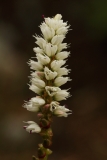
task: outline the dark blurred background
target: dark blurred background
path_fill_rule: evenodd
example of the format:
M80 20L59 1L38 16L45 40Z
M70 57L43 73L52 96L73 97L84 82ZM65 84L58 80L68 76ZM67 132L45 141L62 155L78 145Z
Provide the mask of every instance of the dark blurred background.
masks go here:
M30 121L28 120L38 121L35 113L28 112L26 109L22 108L24 102L35 95L28 88L30 70L27 64L28 60L35 55L32 50L35 46L35 39L31 36L35 34L41 35L39 26L43 20L42 15L46 17L51 17L58 13L62 14L64 21L68 21L72 29L67 36L66 42L72 45L68 50L71 50L71 55L68 61L69 66L72 70L70 77L74 80L63 87L64 88L71 88L71 93L73 96L63 103L67 105L73 112L73 114L67 118L54 118L53 128L54 134L52 150L55 152L49 157L52 160L58 159L65 160L107 160L107 1L105 0L55 0L6 0L1 0L0 3L0 160L28 160L32 159L31 156L36 154L37 145L41 140L39 136L35 134L31 135L24 130L23 129L23 121Z

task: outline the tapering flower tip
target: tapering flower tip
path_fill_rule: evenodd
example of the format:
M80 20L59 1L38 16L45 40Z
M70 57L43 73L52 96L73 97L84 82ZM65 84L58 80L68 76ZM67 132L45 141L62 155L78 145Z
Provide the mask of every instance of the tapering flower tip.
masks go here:
M27 122L23 122L27 124L28 125L24 127L26 127L26 131L30 133L40 133L41 131L41 129L38 124L33 121L29 121Z
M48 95L52 97L52 96L56 95L57 92L61 90L60 88L56 87L47 86L45 87L47 94L48 92Z
M70 97L70 93L68 92L66 91L68 90L59 90L59 92L58 90L54 96L54 98L56 101L60 101L65 100L69 97Z
M38 96L34 98L30 98L32 99L28 102L24 104L26 105L22 106L28 110L28 111L37 112L40 110L40 106L41 106L45 104L45 100Z
M61 14L56 14L58 15L55 15L54 19L59 20L63 17L62 16Z
M54 85L58 87L66 83L66 82L72 80L68 78L70 77L57 77L54 82Z
M33 85L30 85L29 89L36 93L36 94L41 95L41 93L42 93L44 89L40 89L40 88L32 84Z
M44 54L41 54L37 53L36 55L39 62L43 65L45 65L49 63L50 62L50 58Z
M36 78L32 78L31 81L31 82L33 85L38 87L42 89L43 88L45 87L45 82L42 80Z
M44 70L45 76L47 80L51 80L55 78L57 76L57 72L54 71L53 73L51 70L50 71L48 67L45 67Z
M43 70L43 66L40 62L36 62L32 60L29 60L28 64L29 64L31 69L38 71L39 71Z
M57 60L62 60L68 58L68 57L70 54L71 53L67 51L63 51L58 53L57 52L56 56L55 56Z
M51 66L52 70L57 71L58 71L60 67L64 65L66 62L67 61L61 60L54 60L51 64Z
M66 106L60 106L58 102L53 101L52 103L51 101L50 107L50 111L54 113L53 114L59 117L66 117L70 114L73 114L70 112L72 111L66 108L64 107Z
M61 21L62 15L61 14L57 14L54 18L48 18L50 17L46 18L45 17L45 22L48 27L49 25L49 27L54 29L56 31L60 28L65 27L65 29L70 27L66 25L68 24L65 22L64 23L62 19ZM65 33L65 32L64 31L64 33Z

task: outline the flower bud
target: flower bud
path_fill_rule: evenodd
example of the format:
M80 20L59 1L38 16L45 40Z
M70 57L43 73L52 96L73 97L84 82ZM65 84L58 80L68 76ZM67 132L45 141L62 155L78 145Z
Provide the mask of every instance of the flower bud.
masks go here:
M44 139L43 145L45 148L49 148L52 144L52 141L49 139Z
M39 158L37 158L34 156L32 156L32 159L35 160L39 160Z
M44 158L46 156L46 152L45 152L44 148L38 148L38 157L40 158Z
M47 120L43 118L43 119L40 120L40 125L42 128L46 128L46 129L50 127L50 122Z

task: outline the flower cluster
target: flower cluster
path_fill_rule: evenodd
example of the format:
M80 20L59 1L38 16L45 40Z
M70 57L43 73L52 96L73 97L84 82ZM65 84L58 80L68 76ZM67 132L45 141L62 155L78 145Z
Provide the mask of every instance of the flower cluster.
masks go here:
M32 121L24 122L28 125L23 127L29 132L32 133L38 133L43 134L44 130L44 128L46 129L50 127L50 124L52 120L52 116L55 115L58 117L67 117L70 113L71 115L71 111L64 106L60 105L59 101L66 100L70 95L70 94L67 89L63 90L59 87L61 86L67 82L71 80L68 76L68 72L69 74L70 70L66 68L65 64L70 52L66 51L67 47L67 43L63 43L63 41L69 29L69 27L66 22L63 22L62 17L59 13L55 17L51 18L44 18L44 22L40 25L41 33L42 31L42 35L41 37L37 36L34 36L36 40L35 44L39 45L33 49L36 54L36 57L37 61L33 60L31 60L27 63L29 64L31 69L33 70L30 77L30 82L29 89L36 93L37 95L36 97L32 98L27 102L24 104L24 108L25 108L29 111L33 112L37 112L40 122L39 126L37 123L36 123ZM49 142L50 138L50 134L47 141L45 139L45 142ZM45 146L47 145L42 145Z

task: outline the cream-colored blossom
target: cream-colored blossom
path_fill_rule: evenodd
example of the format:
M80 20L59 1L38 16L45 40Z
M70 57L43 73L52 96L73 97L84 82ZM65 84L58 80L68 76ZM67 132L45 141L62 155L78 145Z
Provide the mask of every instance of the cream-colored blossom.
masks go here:
M45 67L44 70L45 76L47 80L51 80L55 78L57 76L57 72L54 71L53 73L48 67Z
M56 57L57 60L62 60L68 58L68 57L70 54L70 52L64 51L57 53L55 57Z
M41 132L41 129L38 124L33 121L29 121L27 122L23 122L27 124L27 127L25 124L24 128L25 128L27 132L32 133L37 133Z
M37 87L41 88L41 89L45 87L45 82L42 80L35 78L33 78L31 79L32 85L36 85Z
M58 87L59 87L64 84L68 81L70 81L69 77L57 77L54 81L54 85Z
M60 88L56 87L47 86L45 87L47 94L48 92L48 95L52 97L53 96L59 91L62 90Z

